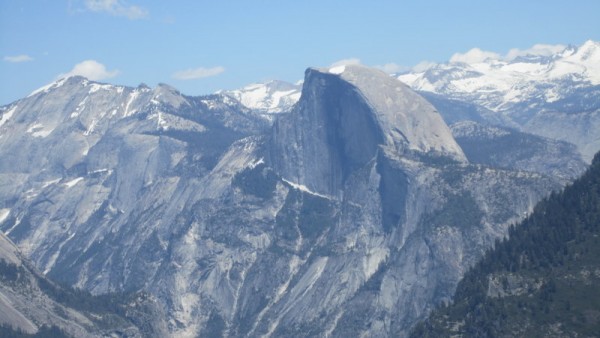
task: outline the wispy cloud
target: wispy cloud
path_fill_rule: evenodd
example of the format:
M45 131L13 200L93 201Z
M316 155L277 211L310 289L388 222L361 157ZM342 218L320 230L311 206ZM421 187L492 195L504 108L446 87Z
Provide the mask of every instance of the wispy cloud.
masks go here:
M387 63L383 65L379 65L373 66L389 74L396 73L407 70L410 68L394 63Z
M84 3L85 9L94 12L101 12L109 14L115 16L119 16L126 17L131 20L135 20L139 19L146 18L149 14L148 10L142 7L134 5L129 5L126 1L118 0L85 0Z
M505 58L508 60L513 60L520 56L532 55L539 56L547 56L555 54L560 52L564 50L567 46L559 44L557 45L537 44L532 47L528 49L523 50L515 48L510 50L507 54Z
M512 49L504 56L494 52L482 50L479 48L474 48L465 53L456 53L450 58L450 62L462 62L471 64L481 62L488 60L500 60L511 61L518 57L530 55L531 56L549 56L563 51L567 46L559 44L555 45L541 44L537 44L532 47L525 49L520 49L516 48Z
M218 67L206 68L202 67L190 69L183 70L175 72L172 76L174 79L181 80L190 80L203 78L215 76L224 72L225 68L221 66L216 66Z
M97 81L106 79L111 78L117 76L120 72L117 70L108 71L104 65L94 60L86 60L82 62L75 65L72 70L67 73L58 75L60 76L57 77L61 78L78 75L88 78L90 80Z
M416 65L411 68L412 71L417 72L423 72L427 70L436 65L437 65L437 63L430 61L421 61Z
M346 59L342 59L335 62L330 65L329 67L333 67L349 65L356 65L361 64L361 60L357 58L348 58Z
M450 62L461 62L470 64L475 63L482 62L489 59L496 60L501 59L501 56L497 53L482 50L478 48L474 48L465 53L456 53L450 58Z
M22 55L9 56L5 56L3 59L4 61L14 63L19 63L32 61L35 59L34 58L30 56L25 54L20 54Z

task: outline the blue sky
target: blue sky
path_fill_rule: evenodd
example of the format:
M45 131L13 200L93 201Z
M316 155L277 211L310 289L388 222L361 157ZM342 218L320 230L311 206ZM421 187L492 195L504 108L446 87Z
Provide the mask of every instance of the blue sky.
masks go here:
M600 41L600 1L509 0L497 1L412 1L304 0L300 1L272 0L181 0L159 1L123 0L0 0L0 104L7 104L54 80L62 74L84 73L103 82L136 86L142 82L152 86L161 82L170 84L189 95L209 94L219 89L234 89L255 82L278 79L294 82L302 78L305 68L312 66L327 66L343 59L359 59L365 65L377 66L388 65L388 69L411 67L422 61L444 62L457 52L465 52L475 47L505 55L512 48L526 49L536 44L580 44L589 39Z

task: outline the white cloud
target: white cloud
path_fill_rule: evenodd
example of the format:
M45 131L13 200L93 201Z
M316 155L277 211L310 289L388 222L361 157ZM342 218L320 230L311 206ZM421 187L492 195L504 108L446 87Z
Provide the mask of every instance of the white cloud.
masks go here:
M404 66L399 65L395 63L386 63L388 64L380 65L376 65L375 68L377 68L389 74L396 73L403 71L408 70L408 68Z
M221 66L216 67L208 68L199 67L199 68L188 69L176 72L171 76L175 79L180 80L190 80L203 78L215 76L225 71L225 68Z
M32 61L34 60L34 58L30 56L25 54L20 54L22 55L10 56L5 56L3 59L4 61L14 63L18 63Z
M463 54L461 53L456 53L450 58L450 62L461 62L469 64L482 62L489 59L496 60L502 59L500 55L496 53L482 50L478 48L474 48Z
M132 5L128 5L125 1L119 0L85 0L84 4L86 9L90 11L97 12L104 12L114 16L122 16L126 17L131 20L141 19L148 16L148 11L144 8L138 6Z
M72 70L67 73L59 75L58 78L61 78L78 75L88 78L89 80L96 81L102 80L114 77L120 74L118 70L107 71L106 66L94 60L86 60L82 62L75 65Z
M343 59L335 62L330 65L329 67L335 67L349 65L357 65L361 64L361 63L360 59L356 58L350 58L346 59Z
M433 67L437 65L437 63L429 61L421 61L421 62L414 66L411 70L414 72L424 72Z
M510 50L507 54L505 58L510 61L520 56L532 55L537 56L547 56L558 53L564 50L568 46L558 44L558 45L537 44L532 47L528 49L523 50L515 48Z
M490 59L493 60L502 60L511 61L520 56L525 56L529 55L536 56L547 56L559 53L567 48L567 46L558 44L559 45L537 44L532 47L527 49L512 48L504 57L495 52L485 51L478 48L474 48L465 53L456 53L450 58L450 62L461 62L471 64L485 61Z

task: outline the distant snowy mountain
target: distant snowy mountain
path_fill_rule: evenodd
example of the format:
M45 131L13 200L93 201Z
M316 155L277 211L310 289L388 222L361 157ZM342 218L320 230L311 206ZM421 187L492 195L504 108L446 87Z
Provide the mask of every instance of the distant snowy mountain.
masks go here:
M425 69L416 69L397 77L416 90L426 93L434 93L449 99L475 104L499 115L505 120L501 125L518 128L530 133L574 143L587 161L591 161L593 154L600 149L600 42L588 41L578 47L570 46L562 48L546 48L543 53L536 53L535 48L529 54L518 53L505 57L475 49L465 54L456 55L449 63L431 65ZM494 122L501 121L496 117Z
M251 84L240 89L227 91L220 91L216 93L227 95L239 101L245 106L259 113L268 119L272 119L275 114L285 112L289 112L294 104L300 99L302 84L293 84L282 81L274 80L264 83L259 83Z
M454 98L477 103L493 111L507 111L523 101L540 101L546 103L553 103L572 95L575 89L600 85L600 42L588 41L579 47L570 46L555 54L549 55L530 55L518 56L511 59L488 57L470 59L466 57L448 63L433 65L427 69L419 72L414 71L397 77L416 90L438 93Z
M416 68L411 71L394 76L418 91L442 113L447 123L470 120L517 129L529 133L575 144L585 160L589 162L596 151L600 150L600 72L600 43L590 40L579 46L565 46L537 45L525 51L512 50L505 56L483 51L476 48L464 54L455 54L449 62ZM289 111L300 98L301 86L279 81L251 84L241 89L219 92L237 100L252 111L272 122L276 114Z

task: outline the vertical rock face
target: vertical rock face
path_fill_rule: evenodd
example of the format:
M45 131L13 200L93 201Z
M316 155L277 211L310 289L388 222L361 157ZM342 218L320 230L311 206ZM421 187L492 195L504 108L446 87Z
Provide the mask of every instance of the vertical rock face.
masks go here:
M539 198L564 183L536 174L469 164L444 122L431 105L408 88L380 71L357 66L307 71L301 100L289 114L281 115L271 128L229 96L187 97L166 86L131 88L96 84L80 78L53 85L2 110L0 157L12 159L0 165L0 228L49 276L96 293L143 290L155 296L166 317L169 334L179 337L212 336L383 336L405 332L436 303L449 297L461 275L515 221L522 218ZM38 152L19 153L22 148Z
M428 102L401 83L382 72L355 65L320 70L307 69L302 96L292 113L277 120L273 128L271 157L275 168L284 178L305 186L316 192L338 197L346 180L351 173L375 158L380 146L398 154L417 152L447 156L455 160L464 161L465 157L442 118Z

